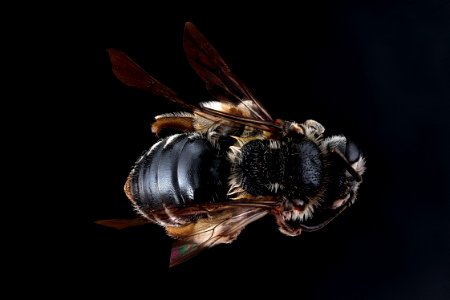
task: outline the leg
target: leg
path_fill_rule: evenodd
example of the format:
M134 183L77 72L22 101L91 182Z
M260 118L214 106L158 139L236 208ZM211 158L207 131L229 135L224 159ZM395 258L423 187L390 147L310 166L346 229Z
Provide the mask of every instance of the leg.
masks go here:
M182 112L184 113L173 113L160 115L155 117L156 121L152 125L151 131L158 136L159 136L162 131L166 129L175 130L173 131L190 132L195 131L194 124L194 116L193 114Z

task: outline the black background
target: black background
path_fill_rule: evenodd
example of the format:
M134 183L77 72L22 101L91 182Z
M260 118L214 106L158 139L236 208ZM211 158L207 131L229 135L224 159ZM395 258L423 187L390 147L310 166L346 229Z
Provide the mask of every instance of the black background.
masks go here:
M66 190L57 208L65 219L55 231L57 268L54 273L72 292L108 294L125 291L131 295L137 292L153 298L156 291L187 296L234 296L244 292L262 296L271 290L280 297L296 297L300 299L448 299L450 295L449 109L450 93L450 7L448 1L417 1L329 2L310 1L289 7L274 3L247 5L228 2L201 5L157 4L150 2L142 6L111 4L105 8L78 7L62 9L56 24L69 24L55 39L62 42L51 50L61 72L55 72L60 102L56 107L62 133L59 137L64 143L56 167L60 171L70 163L69 176L63 171L55 173L65 179L61 187ZM357 203L322 231L291 238L279 233L273 217L267 217L248 226L233 244L218 246L175 268L167 268L172 240L158 226L151 225L119 231L95 225L94 220L133 217L134 213L122 190L128 172L139 155L157 140L149 131L154 115L180 110L175 106L144 92L126 87L113 76L106 49L112 47L125 52L158 79L178 92L182 98L194 103L210 99L202 83L187 63L182 48L183 25L187 20L196 24L237 74L276 118L301 121L312 118L326 126L326 135L343 134L358 143L367 159L367 169ZM64 280L68 274L78 274L75 280Z

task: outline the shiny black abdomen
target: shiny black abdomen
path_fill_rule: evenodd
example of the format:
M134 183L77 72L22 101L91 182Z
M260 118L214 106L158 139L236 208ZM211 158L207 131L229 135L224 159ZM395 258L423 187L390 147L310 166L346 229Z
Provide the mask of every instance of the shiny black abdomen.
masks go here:
M174 205L178 207L193 203L210 203L224 201L226 194L226 181L229 174L226 159L220 156L208 140L198 134L187 133L170 136L161 140L139 158L130 174L130 191L134 200L141 210L148 211L160 209L167 205Z

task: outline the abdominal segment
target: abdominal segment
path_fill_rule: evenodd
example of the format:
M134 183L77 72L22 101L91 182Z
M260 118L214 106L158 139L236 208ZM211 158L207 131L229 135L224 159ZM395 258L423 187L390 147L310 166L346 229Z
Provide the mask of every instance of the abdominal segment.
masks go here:
M147 217L151 211L162 210L168 207L184 207L190 204L216 203L225 200L227 189L225 185L227 177L226 159L219 156L208 140L200 134L194 133L184 133L170 136L161 140L155 144L139 158L131 172L125 187L127 195L140 213Z

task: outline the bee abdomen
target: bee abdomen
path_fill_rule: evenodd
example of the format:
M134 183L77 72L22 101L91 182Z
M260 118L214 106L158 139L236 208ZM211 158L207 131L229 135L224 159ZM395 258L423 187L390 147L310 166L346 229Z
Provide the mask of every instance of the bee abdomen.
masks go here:
M174 135L161 140L153 146L139 158L130 174L127 184L128 196L140 210L146 212L161 209L165 206L173 206L180 207L192 203L210 203L219 201L225 197L219 192L225 177L223 169L224 159L219 158L211 144L201 135L191 133Z

